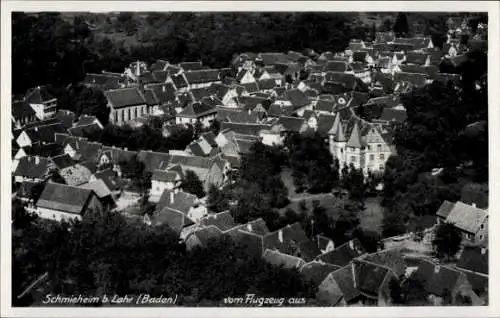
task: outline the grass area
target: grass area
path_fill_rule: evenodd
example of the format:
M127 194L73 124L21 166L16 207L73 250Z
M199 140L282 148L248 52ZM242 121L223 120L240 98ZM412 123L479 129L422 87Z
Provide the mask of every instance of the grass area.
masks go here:
M361 213L360 218L360 226L365 230L375 231L381 233L382 229L383 211L384 208L380 205L381 199L379 196L374 198L367 198L365 202L365 210Z

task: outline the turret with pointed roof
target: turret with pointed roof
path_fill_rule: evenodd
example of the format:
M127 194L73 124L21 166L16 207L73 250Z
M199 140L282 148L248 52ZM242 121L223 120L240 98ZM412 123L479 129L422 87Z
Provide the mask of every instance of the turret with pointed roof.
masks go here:
M349 139L347 143L347 147L358 148L364 148L364 144L361 139L361 133L357 121L354 125L354 126Z

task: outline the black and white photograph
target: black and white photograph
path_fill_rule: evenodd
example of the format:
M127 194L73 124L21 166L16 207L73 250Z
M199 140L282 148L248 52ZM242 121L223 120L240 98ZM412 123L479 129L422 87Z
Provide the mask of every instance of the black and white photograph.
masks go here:
M157 307L166 308L212 307L221 308L327 308L333 314L336 307L489 307L491 301L489 275L491 194L489 119L489 49L500 44L492 41L491 13L473 7L444 11L392 10L388 1L385 10L330 10L240 11L234 2L231 10L147 10L137 0L135 9L121 9L117 1L111 9L91 10L80 2L76 10L58 10L56 6L8 12L9 39L10 54L2 54L10 68L8 92L2 89L2 155L2 169L11 175L11 185L2 173L2 224L2 250L8 245L8 258L1 267L9 267L9 308L86 308ZM490 94L498 93L498 81Z

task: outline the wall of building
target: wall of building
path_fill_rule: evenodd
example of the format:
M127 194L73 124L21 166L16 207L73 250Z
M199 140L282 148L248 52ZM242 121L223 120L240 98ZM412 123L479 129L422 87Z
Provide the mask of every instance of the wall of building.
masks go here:
M58 221L76 219L81 220L82 218L81 216L76 214L63 212L50 209L42 208L41 209L40 207L35 210L38 215L42 218Z

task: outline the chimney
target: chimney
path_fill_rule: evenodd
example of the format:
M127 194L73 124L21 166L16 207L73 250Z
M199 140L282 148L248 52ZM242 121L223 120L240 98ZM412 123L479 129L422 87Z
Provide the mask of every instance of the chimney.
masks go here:
M248 224L247 227L248 231L252 232L253 231L252 226L252 224Z
M476 203L473 203L471 204L473 208L476 208L476 206L477 208Z
M281 229L280 229L278 233L278 238L281 243L283 243L283 233Z
M35 131L38 131L38 127L36 125L34 128Z
M175 195L174 192L170 192L170 203L173 204L174 203L174 199Z
M437 275L440 271L440 265L435 265L434 271Z
M482 247L481 250L481 255L485 255L486 253L486 248Z
M351 250L354 250L354 244L353 240L350 240L349 242L349 246Z
M35 157L35 163L37 166L40 162L40 159L38 155L36 156Z

